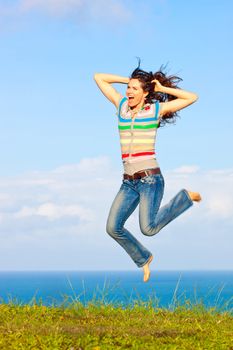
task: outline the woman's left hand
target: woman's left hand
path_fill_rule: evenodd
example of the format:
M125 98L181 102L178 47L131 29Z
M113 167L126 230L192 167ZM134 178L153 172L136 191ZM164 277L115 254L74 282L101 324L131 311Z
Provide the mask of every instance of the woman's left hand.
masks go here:
M155 83L154 91L157 92L162 92L163 91L163 87L160 82L156 79L155 79L151 81L151 83Z

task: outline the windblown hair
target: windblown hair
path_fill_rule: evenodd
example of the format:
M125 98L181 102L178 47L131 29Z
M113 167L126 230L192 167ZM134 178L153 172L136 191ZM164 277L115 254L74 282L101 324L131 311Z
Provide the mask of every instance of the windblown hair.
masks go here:
M160 92L154 92L155 83L151 83L153 79L157 79L163 86L168 87L175 88L179 88L177 85L182 79L174 75L169 75L165 72L166 66L161 66L159 70L154 73L152 72L147 72L141 69L140 68L140 59L138 66L131 74L130 79L138 79L141 83L143 90L148 93L145 100L146 103L153 103L156 101L165 102L170 101L176 99L175 96ZM163 118L161 118L159 126L163 126L166 124L175 123L177 117L179 117L177 112L171 112L163 115Z

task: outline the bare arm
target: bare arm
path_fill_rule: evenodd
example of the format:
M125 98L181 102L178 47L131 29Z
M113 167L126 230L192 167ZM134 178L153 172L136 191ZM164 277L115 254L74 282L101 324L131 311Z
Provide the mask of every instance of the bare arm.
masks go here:
M128 84L129 80L129 78L116 75L100 73L95 73L94 78L98 86L104 95L118 108L119 103L121 98L122 98L121 94L112 86L112 83L121 83Z
M198 98L198 95L192 92L185 91L185 90L167 87L162 86L159 82L158 80L156 80L152 81L156 83L155 87L155 91L161 92L172 95L177 97L176 99L168 102L164 102L160 103L160 115L162 116L167 113L171 112L175 112L184 108L190 105L195 102Z

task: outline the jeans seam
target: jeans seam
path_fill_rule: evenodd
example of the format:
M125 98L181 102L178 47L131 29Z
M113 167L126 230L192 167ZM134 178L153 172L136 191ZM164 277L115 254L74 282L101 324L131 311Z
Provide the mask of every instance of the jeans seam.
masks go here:
M193 205L193 202L189 195L187 190L185 189L181 190L186 194L187 198L191 205Z
M147 261L140 265L136 265L140 268L147 264L150 259L152 256L152 254L150 254L147 260L145 260Z

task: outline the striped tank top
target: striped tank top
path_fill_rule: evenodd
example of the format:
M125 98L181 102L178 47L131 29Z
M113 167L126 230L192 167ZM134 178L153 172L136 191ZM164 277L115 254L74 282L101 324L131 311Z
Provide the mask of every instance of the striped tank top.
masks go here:
M145 104L141 110L132 119L130 109L128 105L128 99L124 96L119 104L118 113L118 126L120 138L121 152L124 170L124 173L131 175L138 171L151 168L155 168L159 166L155 156L155 144L156 134L159 123L159 101L151 104Z

